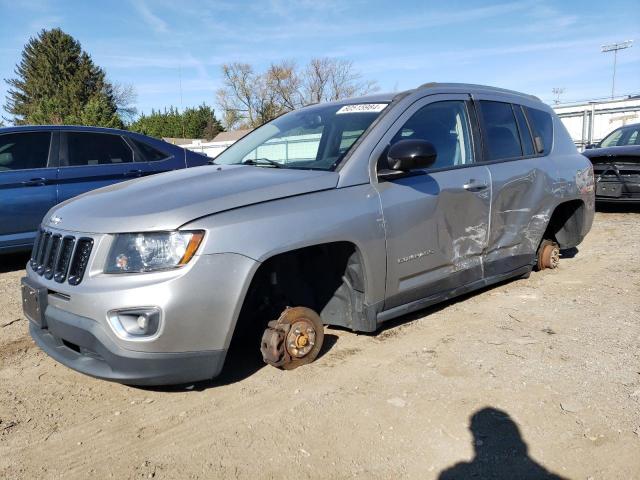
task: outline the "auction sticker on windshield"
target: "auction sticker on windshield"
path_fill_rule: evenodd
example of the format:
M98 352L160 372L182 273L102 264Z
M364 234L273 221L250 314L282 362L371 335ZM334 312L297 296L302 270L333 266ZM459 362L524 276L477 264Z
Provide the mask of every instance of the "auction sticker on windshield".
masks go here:
M372 104L358 104L346 105L340 108L335 114L358 113L368 113L372 112L374 113L381 112L387 105L386 103L378 104Z

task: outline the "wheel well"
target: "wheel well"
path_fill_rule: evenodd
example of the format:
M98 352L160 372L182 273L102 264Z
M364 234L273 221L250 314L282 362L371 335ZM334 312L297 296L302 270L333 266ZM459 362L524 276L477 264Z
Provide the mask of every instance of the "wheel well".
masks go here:
M350 242L335 242L306 247L278 254L264 261L255 273L245 298L233 337L256 331L261 332L270 320L277 319L286 306L304 306L314 310L320 314L325 324L334 324L354 328L354 317L359 313L356 304L361 306L364 293L364 271L360 255L356 246Z
M556 241L562 248L571 248L576 246L583 240L583 229L585 218L585 203L581 200L572 200L560 204L556 207L550 219L546 230L543 236L543 240L548 239Z

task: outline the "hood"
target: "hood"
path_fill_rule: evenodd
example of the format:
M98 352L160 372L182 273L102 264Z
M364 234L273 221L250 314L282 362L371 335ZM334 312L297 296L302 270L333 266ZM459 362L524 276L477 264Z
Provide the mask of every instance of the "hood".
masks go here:
M640 161L640 145L628 145L626 146L618 146L588 149L582 152L582 154L591 160L597 163L605 162L610 163L614 158L622 162L628 162L635 163Z
M194 219L239 207L292 196L335 188L339 177L338 173L330 172L233 165L211 165L169 172L116 184L86 193L62 203L51 209L43 223L48 224L52 216L60 218L55 227L66 230L93 233L116 233L175 229Z

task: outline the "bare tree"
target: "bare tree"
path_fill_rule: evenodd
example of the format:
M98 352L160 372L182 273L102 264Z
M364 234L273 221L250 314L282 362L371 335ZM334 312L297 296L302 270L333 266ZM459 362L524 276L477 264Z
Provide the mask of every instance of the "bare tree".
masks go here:
M372 81L364 81L360 73L356 72L351 61L327 58L317 58L312 60L301 70L294 61L283 61L272 65L263 73L256 73L252 65L241 63L232 63L222 67L224 87L217 91L217 101L222 112L224 125L229 129L241 127L254 128L284 112L296 109L308 104L331 101L366 94L377 90L377 84Z
M133 122L138 112L135 104L137 101L137 94L134 86L130 84L112 83L112 97L117 109L118 114L125 124L129 124Z
M272 64L266 74L268 88L270 88L275 94L276 100L281 107L285 110L294 110L304 103L301 90L302 88L302 79L300 75L297 71L297 66L295 62L286 60L278 64Z
M217 91L217 101L222 110L223 122L227 128L242 127L254 128L280 114L281 108L276 99L277 95L270 85L266 74L256 74L251 65L242 63L223 64L222 71L225 86Z

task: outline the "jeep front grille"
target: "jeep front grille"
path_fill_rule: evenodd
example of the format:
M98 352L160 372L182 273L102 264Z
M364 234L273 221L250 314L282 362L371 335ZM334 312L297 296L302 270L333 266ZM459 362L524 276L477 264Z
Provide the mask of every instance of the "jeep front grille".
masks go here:
M93 245L93 239L84 237L79 238L69 235L65 236L47 231L40 230L35 241L30 261L31 268L39 275L47 279L53 279L60 284L66 281L72 285L78 285L82 280L86 270Z

